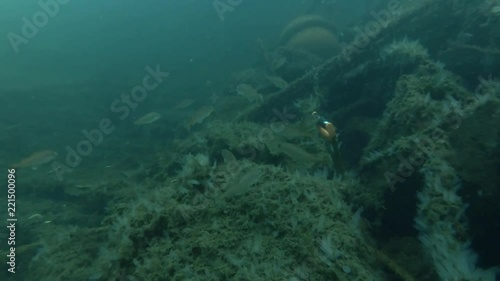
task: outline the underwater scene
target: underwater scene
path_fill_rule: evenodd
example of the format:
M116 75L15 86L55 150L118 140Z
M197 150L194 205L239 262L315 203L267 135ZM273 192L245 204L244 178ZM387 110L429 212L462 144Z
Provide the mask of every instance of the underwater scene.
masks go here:
M499 281L500 273L500 0L140 0L43 0L3 1L0 6L0 123L0 165L2 173L0 249L0 281L382 281Z

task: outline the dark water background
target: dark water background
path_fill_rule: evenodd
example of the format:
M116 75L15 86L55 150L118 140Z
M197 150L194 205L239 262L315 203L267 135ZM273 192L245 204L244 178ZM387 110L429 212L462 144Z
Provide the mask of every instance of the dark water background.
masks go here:
M49 145L55 150L66 143L78 141L80 130L94 126L98 119L108 115L110 103L124 92L128 92L145 76L145 66L161 65L161 70L171 72L171 78L146 99L137 111L134 118L150 111L152 104L161 104L166 108L185 98L206 98L221 87L234 70L245 68L254 63L258 54L256 41L259 37L269 47L277 46L280 31L289 20L311 8L313 1L248 1L244 1L233 10L224 13L222 21L211 1L71 1L59 5L58 12L39 28L33 37L14 48L8 35L13 33L22 37L22 29L25 25L24 16L33 24L33 16L42 9L37 1L2 1L0 12L0 34L4 34L0 49L1 118L0 124L10 129L0 134L0 144L3 148L0 162L4 165ZM338 1L332 5L332 15L339 26L353 23L370 5L365 1Z

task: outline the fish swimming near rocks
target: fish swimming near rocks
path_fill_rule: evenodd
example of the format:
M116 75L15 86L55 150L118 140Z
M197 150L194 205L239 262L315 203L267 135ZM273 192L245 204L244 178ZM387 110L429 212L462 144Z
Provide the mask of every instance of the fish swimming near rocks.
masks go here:
M282 141L277 140L271 142L265 143L270 152L274 155L283 154L287 156L297 162L305 164L312 163L326 163L330 162L328 154L313 154L302 148L301 146L294 144Z
M44 150L42 151L36 152L32 154L28 157L12 165L12 168L18 169L21 168L31 168L35 169L44 164L46 164L50 162L56 158L58 154L58 153L55 152L50 150Z
M194 103L194 100L192 99L187 99L183 100L173 107L173 109L177 110L184 109L188 107Z
M267 76L266 74L266 77L269 81L270 82L276 87L280 89L284 89L284 88L288 87L288 82L287 82L282 78L278 76Z
M280 122L274 122L270 124L270 128L278 135L283 137L288 140L297 139L310 138L316 134L317 134L316 128L307 122L302 121L295 123L287 123L279 121Z
M152 123L160 119L161 117L162 116L158 113L156 112L152 112L147 114L135 121L134 122L135 125L143 125Z
M205 105L197 110L191 117L186 124L185 123L187 129L190 130L193 125L201 123L207 118L209 117L214 110L214 107L210 105Z
M248 84L239 84L236 89L237 94L245 98L250 102L260 101L264 100L262 94L259 94L257 90L252 86Z
M283 66L284 66L287 61L288 60L284 57L280 57L280 58L274 60L271 64L272 69L277 70L281 68Z

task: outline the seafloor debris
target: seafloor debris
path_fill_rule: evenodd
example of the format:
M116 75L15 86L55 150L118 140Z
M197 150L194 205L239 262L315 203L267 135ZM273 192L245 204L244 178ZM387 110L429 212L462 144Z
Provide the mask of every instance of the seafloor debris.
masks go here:
M292 50L289 35L282 46L265 54L267 66L242 72L227 84L227 94L216 105L203 107L192 116L188 127L204 121L213 111L224 112L205 122L204 127L157 150L158 160L150 165L147 179L139 185L135 183L110 182L108 189L121 195L110 204L99 227L65 227L52 223L59 235L44 237L30 265L38 281L58 279L68 280L389 280L395 273L401 280L494 280L494 267L499 264L497 240L499 229L494 220L498 216L500 192L498 188L500 101L500 89L497 82L499 60L494 49L499 45L497 31L490 23L496 20L495 10L486 14L480 1L408 1L387 25L371 36L367 45L352 52L325 60L303 50ZM315 124L308 119L312 110L318 110L334 121L346 172L341 177L333 173L324 142L315 132ZM264 97L261 103L236 102L234 93L236 85L254 85ZM452 43L463 30L474 30L475 45ZM90 202L102 202L103 193L95 188L80 196ZM269 80L273 75L290 81L286 87ZM478 265L474 251L480 253L482 263ZM44 280L37 276L52 276Z

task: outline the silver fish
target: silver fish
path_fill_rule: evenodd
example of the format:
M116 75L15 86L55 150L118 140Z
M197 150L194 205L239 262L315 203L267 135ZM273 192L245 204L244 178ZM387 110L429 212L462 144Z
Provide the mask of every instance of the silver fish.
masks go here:
M147 114L135 121L134 122L135 125L141 125L153 123L161 118L161 116L159 113L155 112L152 112Z
M201 123L207 118L209 117L214 110L214 107L210 105L205 105L197 110L192 116L186 125L186 126L189 131L191 127L196 124Z
M282 78L278 76L266 76L267 79L275 86L280 89L283 89L287 87L288 86L288 82L287 82Z
M236 87L237 94L245 98L251 102L260 101L264 100L263 99L263 96L257 92L257 90L250 85L248 84L241 84Z

